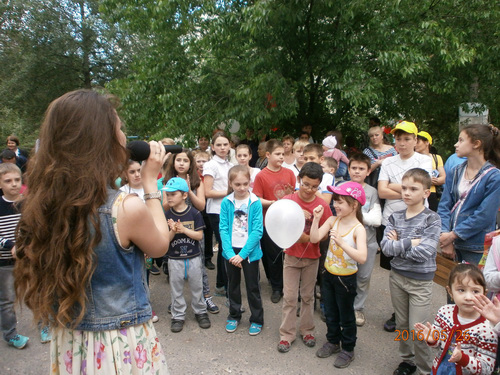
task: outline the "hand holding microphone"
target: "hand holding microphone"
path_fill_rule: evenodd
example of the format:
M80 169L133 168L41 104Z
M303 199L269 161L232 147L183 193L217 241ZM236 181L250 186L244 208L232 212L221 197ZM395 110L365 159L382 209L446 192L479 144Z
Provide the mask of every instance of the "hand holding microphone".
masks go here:
M130 159L136 161L140 162L148 159L151 152L151 147L147 142L143 141L133 141L128 143L126 147L130 153ZM173 154L182 152L182 146L178 145L162 145L164 148L166 153L171 153Z

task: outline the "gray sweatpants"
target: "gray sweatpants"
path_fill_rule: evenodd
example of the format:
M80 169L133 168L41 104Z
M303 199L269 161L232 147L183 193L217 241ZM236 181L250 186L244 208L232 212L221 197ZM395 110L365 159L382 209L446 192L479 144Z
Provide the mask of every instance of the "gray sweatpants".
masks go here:
M369 243L367 250L367 258L364 264L358 264L357 281L357 294L354 300L354 309L357 311L363 311L365 306L365 302L367 298L370 284L371 275L374 267L378 245L376 242L374 243Z
M397 331L409 333L408 340L401 339L399 343L399 354L402 360L408 364L417 366L417 373L424 374L430 374L432 365L433 355L430 347L422 340L414 340L411 333L414 328L415 323L429 321L431 317L431 308L433 284L433 280L416 280L399 274L392 269L390 272L389 282L391 298L395 313Z
M200 255L196 257L188 259L169 259L168 263L172 305L171 312L173 320L185 320L185 313L187 307L183 292L184 290L184 282L187 278L191 292L191 305L193 310L196 315L203 314L207 312L205 301L203 295L202 272L202 260Z

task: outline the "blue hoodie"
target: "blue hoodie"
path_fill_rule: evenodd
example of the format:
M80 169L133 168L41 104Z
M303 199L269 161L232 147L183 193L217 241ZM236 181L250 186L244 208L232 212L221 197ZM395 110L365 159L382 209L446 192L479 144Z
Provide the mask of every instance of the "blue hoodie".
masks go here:
M263 234L263 222L262 205L258 197L251 192L249 197L248 230L248 238L246 243L239 253L240 257L245 260L247 258L250 263L261 258L263 253L260 247L260 240ZM232 232L235 208L234 199L234 192L223 199L221 206L219 227L222 244L222 254L224 258L228 260L236 255L232 246Z
M458 237L454 242L455 248L462 250L476 252L483 252L485 236L488 232L495 230L496 215L500 205L500 171L496 168L488 172L472 189L469 193L457 217L457 209L452 214L451 210L459 199L458 187L467 166L467 161L451 169L451 173L447 174L443 193L438 208L438 213L441 218L442 224L442 232L448 232L453 231ZM486 162L481 168L478 173L479 176L487 169L494 167L490 162ZM456 226L453 225L456 219Z

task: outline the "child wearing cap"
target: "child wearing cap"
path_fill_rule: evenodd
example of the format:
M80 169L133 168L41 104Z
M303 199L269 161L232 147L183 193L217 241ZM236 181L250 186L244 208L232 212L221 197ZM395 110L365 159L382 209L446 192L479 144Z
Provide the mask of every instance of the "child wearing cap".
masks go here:
M319 220L322 216L324 210L323 206L317 206L313 212L314 217L310 232L310 241L314 243L329 234L330 242L325 263L326 271L323 276L321 293L323 298L327 329L327 342L315 353L319 358L326 358L335 353L339 353L334 363L336 368L346 368L353 361L357 330L354 307L354 300L356 295L358 263L363 264L367 258L366 232L363 225L362 212L362 207L366 202L366 196L363 188L359 183L350 181L336 187L331 186L327 187L333 194L334 206L337 216L332 216L320 226Z
M390 286L391 298L395 313L397 328L402 332L411 332L417 322L425 322L429 320L432 297L433 280L436 267L436 251L441 230L441 221L438 214L423 205L430 192L431 178L427 171L420 168L414 168L404 174L402 180L402 196L407 209L392 213L388 220L381 246L384 254L393 257L391 261ZM426 342L410 336L407 340L399 341L399 351L402 361L394 372L394 375L408 375L413 373L418 369L418 374L429 374L431 370L432 354Z
M430 156L432 161L432 174L431 178L432 184L430 189L431 193L428 199L429 208L437 213L438 204L439 202L438 191L445 182L446 174L441 156L437 154L437 150L432 146L433 140L430 134L425 131L420 131L417 135L417 144L415 149L419 154Z
M183 294L184 286L184 280L188 281L191 292L191 305L200 328L206 329L211 327L207 312L207 308L203 295L202 270L203 266L198 242L202 239L204 223L200 212L186 203L189 190L186 180L177 176L170 179L162 190L166 192L166 199L170 208L165 213L170 229L170 245L167 253L168 259L169 282L171 289L171 312L172 316L171 327L171 332L179 332L183 329L186 310L186 302Z
M378 180L378 193L380 199L385 199L385 204L383 210L381 231L383 232L390 216L394 212L406 209L406 206L402 198L401 184L403 175L409 170L413 168L422 168L431 175L432 169L432 162L430 157L415 152L418 130L416 126L413 122L403 121L396 125L391 132L395 138L395 147L399 154L383 160ZM386 322L383 328L389 332L393 332L396 326L394 313ZM382 253L380 257L380 264L382 268L390 270L390 258L388 258Z

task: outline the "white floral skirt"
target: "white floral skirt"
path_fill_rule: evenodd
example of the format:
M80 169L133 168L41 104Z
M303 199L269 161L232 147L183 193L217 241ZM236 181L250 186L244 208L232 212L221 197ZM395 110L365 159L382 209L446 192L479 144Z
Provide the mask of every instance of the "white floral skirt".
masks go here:
M125 375L148 374L163 375L169 373L165 357L151 320L146 323L118 330L101 331L95 332L74 330L59 328L52 331L52 339L50 348L51 364L51 374L110 375L114 374Z

